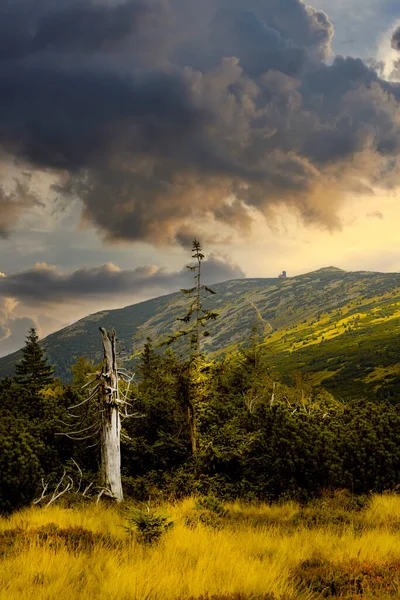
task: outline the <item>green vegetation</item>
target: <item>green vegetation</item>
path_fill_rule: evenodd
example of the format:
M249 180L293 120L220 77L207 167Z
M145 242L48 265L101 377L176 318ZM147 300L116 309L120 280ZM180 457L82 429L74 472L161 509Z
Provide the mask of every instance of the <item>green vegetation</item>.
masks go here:
M54 371L52 367L47 364L47 360L44 356L44 352L39 343L39 339L35 329L31 328L27 337L25 346L22 352L22 359L17 363L15 372L16 374L16 381L34 393L53 382L54 378Z
M26 423L21 419L15 420L2 414L0 424L0 513L7 513L30 503L41 475L43 474L40 465L37 439L30 433Z
M181 360L178 367L179 395L185 408L186 418L190 433L192 454L196 455L198 451L198 414L203 398L202 373L205 366L202 350L202 340L210 335L209 331L204 329L209 321L215 321L219 314L204 307L204 293L215 295L215 291L201 283L201 265L205 256L202 252L201 243L194 238L192 248L192 258L196 261L194 266L188 265L187 269L194 274L195 287L180 290L189 300L189 305L184 316L176 319L185 325L183 329L173 332L166 341L160 345L169 345L189 335L190 345L189 355Z
M124 388L133 411L140 417L123 421L122 438L122 472L124 489L127 496L143 502L199 494L227 500L242 499L272 501L290 498L305 501L318 497L323 489L346 488L356 495L393 489L399 484L400 464L400 414L395 404L382 400L378 402L364 399L341 402L328 393L311 387L299 377L293 385L287 385L268 374L268 357L254 328L249 344L231 356L215 362L203 363L191 390L196 403L197 452L193 454L191 425L187 418L187 382L181 360L168 349L164 355L159 355L148 341L141 356L134 384ZM95 491L100 461L98 440L86 440L87 427L92 427L96 416L84 401L86 388L82 390L82 383L93 378L93 366L82 358L75 366L73 384L64 386L57 380L37 391L10 379L4 379L0 387L0 414L4 423L4 460L0 462L1 489L12 485L16 495L5 493L1 500L0 511L7 512L30 502L35 495L40 497L42 476L53 488L69 464L68 477L77 478L72 465L79 464L85 486L91 482ZM67 432L67 406L75 406L73 417L83 434L73 439L62 434ZM198 508L209 512L210 507Z
M197 359L201 358L202 338L211 335L208 330L203 330L207 322L216 320L218 313L209 310L203 307L204 303L203 292L214 295L216 292L208 286L201 283L201 264L205 257L202 251L200 242L194 238L192 248L192 257L195 261L195 266L188 265L187 269L194 274L195 286L187 289L181 289L181 291L190 301L186 314L182 317L176 319L185 325L192 324L187 327L174 332L170 335L166 342L169 345L184 336L190 336L190 345L192 352Z
M153 545L160 541L161 537L170 529L172 528L174 523L167 516L163 515L151 508L148 504L145 509L141 508L136 508L132 509L128 512L126 530L129 534L133 534L139 544L146 545Z

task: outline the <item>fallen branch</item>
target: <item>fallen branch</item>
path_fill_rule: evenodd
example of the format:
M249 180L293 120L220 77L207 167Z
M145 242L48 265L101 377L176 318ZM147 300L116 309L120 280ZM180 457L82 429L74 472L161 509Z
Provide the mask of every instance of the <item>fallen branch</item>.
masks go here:
M73 477L67 473L65 468L61 478L58 482L53 491L49 491L49 482L46 483L42 477L42 491L41 496L33 501L34 506L45 502L44 508L46 508L66 494L67 492L71 492L77 496L89 499L93 499L93 496L89 496L88 493L93 486L93 482L90 482L85 488L83 492L81 492L83 477L83 473L77 462L73 458L71 461L77 469L79 477L79 481L76 487Z

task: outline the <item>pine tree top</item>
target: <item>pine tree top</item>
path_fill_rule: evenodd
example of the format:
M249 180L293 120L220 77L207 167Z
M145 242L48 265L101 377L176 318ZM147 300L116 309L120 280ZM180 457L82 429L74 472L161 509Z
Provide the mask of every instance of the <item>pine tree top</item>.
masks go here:
M19 384L28 388L32 391L36 392L50 384L54 381L54 370L47 362L43 348L39 345L39 338L35 328L31 328L25 342L25 346L22 350L23 355L21 360L16 366L16 379Z
M215 296L216 292L208 286L201 283L201 266L205 256L202 252L201 242L195 238L192 243L192 258L197 260L196 264L187 265L187 269L194 274L193 276L196 285L190 288L181 288L181 292L188 298L190 302L185 315L176 319L188 326L184 329L180 329L172 333L165 341L162 345L169 345L184 336L189 336L192 355L199 357L201 353L201 342L202 338L210 336L210 332L204 329L208 321L215 321L219 315L216 311L212 311L204 308L204 292Z

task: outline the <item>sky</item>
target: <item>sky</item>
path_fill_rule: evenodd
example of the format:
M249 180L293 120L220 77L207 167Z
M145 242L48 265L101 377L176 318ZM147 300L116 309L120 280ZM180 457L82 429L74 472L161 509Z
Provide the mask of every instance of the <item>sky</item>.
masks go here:
M309 5L297 0L19 0L0 0L0 357L21 348L29 327L36 327L41 338L93 312L124 306L190 286L190 246L194 237L200 239L205 254L204 281L209 284L241 277L276 277L283 269L291 276L331 265L347 270L400 271L400 1L391 0L315 0Z

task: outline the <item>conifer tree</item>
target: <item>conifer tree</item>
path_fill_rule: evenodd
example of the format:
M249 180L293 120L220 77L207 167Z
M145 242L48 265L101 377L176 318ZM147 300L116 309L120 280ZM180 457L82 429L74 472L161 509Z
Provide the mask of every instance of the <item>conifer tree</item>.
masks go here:
M31 328L26 339L25 347L22 350L23 356L21 360L16 366L16 379L18 383L33 392L37 392L54 381L54 369L48 364L43 350L39 343L39 339L37 334L35 328Z
M141 391L145 391L151 387L152 385L158 364L159 364L159 358L154 350L151 338L148 336L142 352L140 356L139 363L137 370L138 375L139 373Z
M191 300L186 314L177 320L190 325L185 329L180 330L172 334L166 343L170 344L183 336L190 336L191 353L188 361L179 366L178 372L179 392L185 406L186 416L190 432L192 454L196 456L198 449L198 440L197 407L201 395L199 382L202 378L201 373L201 342L203 337L209 336L209 331L205 329L207 322L217 319L218 313L204 308L204 292L214 295L215 291L201 282L201 266L205 257L202 251L200 241L195 238L192 244L192 257L195 261L195 265L188 265L187 269L194 274L195 284L191 289L180 289L182 293Z
M195 284L192 288L186 289L180 289L183 294L190 298L190 303L186 314L177 320L186 324L193 323L188 328L178 331L171 335L167 342L169 344L183 336L190 335L190 340L192 352L192 357L199 361L201 354L201 342L203 337L209 336L209 330L202 331L206 326L206 322L217 319L218 313L204 308L204 301L203 292L215 295L215 291L209 287L201 283L201 264L205 257L202 251L200 242L195 238L192 244L192 258L195 259L196 264L192 265L187 265L187 269L194 273Z

